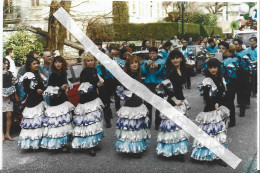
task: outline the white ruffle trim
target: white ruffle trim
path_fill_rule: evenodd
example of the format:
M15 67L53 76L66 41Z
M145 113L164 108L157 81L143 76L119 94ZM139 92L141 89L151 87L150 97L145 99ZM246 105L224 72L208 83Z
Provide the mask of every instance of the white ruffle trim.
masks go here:
M53 95L58 94L59 90L59 87L58 86L52 87L54 86L48 86L46 90L43 92L43 96L48 97L49 97Z
M221 144L222 144L227 141L226 131L223 131L223 132L216 134L218 135L212 136L213 139L217 141ZM200 143L196 138L193 142L193 147L200 148L206 147ZM203 138L203 143L210 145L209 141L207 141L204 139Z
M205 78L202 82L203 86L205 86L210 85L212 89L212 91L218 90L217 89L217 87L214 82L210 77ZM226 83L224 78L222 78L222 80L225 87L226 85Z
M208 112L203 112L199 113L195 120L199 123L202 124L216 123L221 121L228 117L230 114L230 112L228 108L224 106L220 106L220 110L216 111L216 110Z
M42 128L30 129L21 129L21 131L19 137L23 139L29 139L33 140L37 139L41 139L43 135L43 133L45 129L43 126Z
M190 135L184 130L182 129L177 131L165 132L159 131L157 139L157 142L170 143L176 143L184 140L189 139Z
M11 86L7 88L2 88L2 95L3 97L7 97L15 93L16 91L16 89L14 85Z
M184 103L180 106L174 106L175 109L185 115L186 115L187 109L187 107L186 102L182 102ZM162 114L160 114L161 118L164 119L170 119L168 117Z
M97 122L93 124L86 126L75 126L72 133L73 136L82 137L84 137L97 134L103 131L103 121L99 121L101 122Z
M34 79L35 79L35 77L34 73L30 72L26 72L24 75L19 78L19 83L22 83L24 79L31 79L29 80ZM44 81L48 80L47 79L45 75L44 77L44 75L40 73L41 76Z
M78 91L83 91L84 93L88 93L88 89L91 87L94 87L88 82L84 82L82 83L81 83L78 89Z
M66 114L71 111L75 109L73 108L75 108L73 104L68 101L65 101L65 102L59 105L55 106L47 106L47 109L45 111L45 116L50 117L56 117Z
M129 131L125 130L117 129L115 133L115 137L119 140L124 141L134 142L143 140L144 139L151 138L151 136L150 131L146 129L142 129L137 131Z
M95 100L82 104L79 103L75 109L74 111L75 115L84 115L90 112L97 111L95 110L102 109L103 106L104 108L104 106L100 98L96 98Z
M44 137L53 138L58 138L66 136L71 134L73 129L71 124L68 124L66 125L54 128L48 127L45 128L43 134Z
M118 117L122 118L135 119L139 119L143 117L146 117L148 113L148 111L147 107L143 104L138 107L130 107L122 106L117 112Z
M22 113L24 118L33 118L38 117L44 114L45 106L46 108L46 103L43 101L41 102L37 105L36 106L31 108L25 107L26 108L22 111L24 112Z

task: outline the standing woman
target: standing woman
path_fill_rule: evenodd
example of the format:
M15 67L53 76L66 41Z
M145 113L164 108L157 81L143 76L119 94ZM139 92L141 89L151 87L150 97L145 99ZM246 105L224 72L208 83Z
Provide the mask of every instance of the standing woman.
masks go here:
M211 58L207 63L207 67L205 70L205 74L206 78L202 81L202 85L200 90L204 100L205 106L204 111L197 115L196 120L199 124L199 127L206 133L211 136L220 143L225 146L227 145L226 126L225 122L229 115L230 110L223 105L225 92L226 90L225 81L223 77L222 78L222 73L220 63L216 58ZM211 161L219 159L214 153L204 146L199 142L195 139L193 142L193 148L191 154L191 158L196 160L205 161ZM219 164L226 166L226 164L220 160L219 160Z
M6 131L4 136L4 131L3 134L3 141L4 143L6 139L11 141L15 141L14 140L10 135L10 131L12 122L12 117L13 105L12 98L14 98L14 94L16 91L14 84L15 84L15 79L17 79L13 76L12 72L9 71L10 67L10 63L8 59L4 58L3 59L3 86L2 91L3 99L2 112L6 112Z
M43 148L52 149L61 149L62 152L69 152L69 148L65 146L68 142L69 136L72 131L72 127L71 123L72 119L72 111L74 110L74 106L68 101L65 91L69 88L67 77L67 63L64 58L60 56L56 56L53 60L51 64L51 74L49 78L48 84L48 88L44 91L44 95L50 97L50 106L48 106L45 112L45 117L44 124L45 128L41 145Z
M188 107L188 102L186 101L182 91L183 87L185 84L186 67L184 55L178 50L173 50L169 55L167 60L165 70L166 68L166 79L162 83L157 86L156 90L158 94L166 93L163 95L168 96L167 101L178 110L185 115ZM163 115L161 115L162 119L161 123L159 127L159 131L157 139L157 145L156 152L158 155L162 155L166 157L177 156L178 154L181 161L184 161L184 154L188 153L189 145L189 134L180 127L174 122Z
M96 154L97 146L100 142L104 134L103 127L103 120L102 122L103 116L102 108L104 106L98 94L98 88L103 86L103 79L98 76L96 67L97 65L97 61L93 55L89 53L83 53L83 70L80 75L80 86L78 90L80 94L80 100L75 110L75 115L73 118L73 122L75 126L73 133L74 138L72 142L72 147L75 148L88 149L90 155L95 156Z
M119 118L116 124L117 128L115 133L116 141L116 151L126 153L142 153L147 147L149 143L149 139L151 136L149 130L147 129L150 123L147 114L148 114L148 110L144 104L142 99L121 86L119 86L117 92L121 99L126 100L124 105L119 109L117 113ZM131 56L126 59L125 72L134 79L140 82L141 80L141 58L134 55Z
M26 61L25 68L26 73L18 80L23 83L24 90L27 95L26 106L22 114L23 118L21 122L21 127L22 129L20 133L20 139L18 145L23 149L37 149L40 147L44 128L43 129L44 112L46 104L43 100L42 94L45 89L44 80L46 80L46 77L39 73L38 69L40 64L39 60L31 56L29 56Z

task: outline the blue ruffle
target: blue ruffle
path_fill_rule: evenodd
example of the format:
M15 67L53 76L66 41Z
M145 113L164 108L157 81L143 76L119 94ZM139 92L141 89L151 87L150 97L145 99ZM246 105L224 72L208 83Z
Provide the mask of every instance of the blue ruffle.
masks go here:
M139 153L144 151L148 145L149 145L150 141L149 139L145 139L145 140L134 142L125 141L117 140L116 143L116 151L120 152L131 153Z
M21 125L20 126L24 129L40 128L43 126L44 115L41 115L41 116L34 118L23 118L21 122Z
M160 127L159 125L159 130L164 131L169 131L167 132L174 131L181 129L181 127L179 126L171 120L167 119L163 119L161 122Z
M225 126L225 123L223 121L219 121L221 122L206 124L200 124L199 127L205 132L209 135L215 135L220 132L224 130Z
M203 147L204 148L193 148L191 152L191 157L197 160L206 161L211 161L218 158L217 155L216 155L211 151L207 148ZM225 143L221 144L226 147L228 145Z
M65 114L57 117L48 117L46 116L43 121L43 125L46 127L56 127L63 126L70 123L72 121L72 117L71 112L69 112Z
M68 139L69 137L68 135L63 137L57 138L53 138L43 137L41 143L41 147L43 148L52 149L56 149L63 148L61 147L68 143Z
M148 117L147 119L144 117L140 119L131 119L123 118L119 118L116 124L116 125L118 129L129 130L138 130L149 127L150 123L150 121Z
M73 121L74 125L79 126L84 125L82 126L86 126L94 123L97 122L101 121L102 119L103 114L101 110L99 109L96 111L92 112L85 115L79 115L73 116Z
M14 85L8 88L2 88L2 95L5 97L11 96L10 95L15 93L16 91L16 89Z
M18 146L22 148L20 149L37 149L39 148L41 143L41 139L31 140L33 139L24 139L20 138L18 142Z
M158 143L157 144L156 152L159 156L160 154L164 156L169 157L182 154L186 154L188 152L189 148L189 144L188 140L183 140L183 141L176 143L172 143L168 144L160 142Z
M90 148L94 147L99 144L99 143L102 139L102 138L104 135L104 131L103 131L99 133L98 134L85 137L74 137L73 141L72 142L72 147L75 148Z

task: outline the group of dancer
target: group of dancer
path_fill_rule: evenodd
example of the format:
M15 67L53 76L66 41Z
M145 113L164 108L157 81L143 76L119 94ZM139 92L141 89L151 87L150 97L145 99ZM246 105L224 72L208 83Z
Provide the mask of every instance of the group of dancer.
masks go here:
M58 149L62 152L70 152L69 141L71 135L72 137L71 147L77 149L88 149L90 156L95 156L97 151L101 149L99 145L104 135L103 124L103 111L104 105L99 97L102 92L98 92L104 85L104 80L97 74L97 59L89 53L84 53L82 57L83 70L80 75L80 84L78 91L80 98L78 105L75 107L67 99L66 92L71 88L71 84L67 79L67 63L63 57L58 56L53 59L51 65L51 74L46 86L46 79L39 71L39 59L32 57L28 57L25 66L25 74L18 80L22 84L27 95L26 106L23 112L23 118L21 124L22 128L18 145L23 149L35 149L44 148L52 150ZM115 141L116 151L126 153L143 153L149 145L151 135L149 130L151 123L148 110L142 99L121 85L117 87L117 95L126 102L117 112L118 120L116 124ZM226 88L223 79L219 60L214 59L210 59L205 70L205 78L202 83L203 97L206 105L204 111L199 114L196 119L200 127L209 135L214 137L217 141L226 146L226 126L225 121L229 115L229 110L223 104ZM182 88L185 83L186 68L184 55L178 50L172 50L166 60L164 71L166 78L154 88L158 95L162 95L170 104L185 115L189 105L183 94ZM189 134L165 115L160 114L161 120L157 140L156 154L168 157L174 156L179 158L184 162L184 156L189 150ZM140 57L131 54L126 60L124 68L125 72L137 81L141 82L142 62ZM213 160L218 158L215 154L201 144L196 140L194 140L191 153L191 158L198 160ZM44 102L43 96L51 98L49 105Z

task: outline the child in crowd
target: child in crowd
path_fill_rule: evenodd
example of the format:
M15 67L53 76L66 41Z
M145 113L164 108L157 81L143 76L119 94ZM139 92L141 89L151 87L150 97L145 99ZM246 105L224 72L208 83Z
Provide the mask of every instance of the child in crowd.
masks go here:
M117 129L115 133L116 140L116 151L120 152L129 153L142 153L147 147L149 143L150 133L147 129L150 123L147 116L148 110L144 104L142 99L121 86L119 86L117 92L121 99L126 100L124 106L121 107L117 113L119 117L116 125ZM140 82L141 80L141 58L134 55L129 57L126 61L125 68L125 72L134 79Z
M12 100L13 100L15 92L16 92L15 85L14 86L16 79L13 75L12 72L9 71L10 67L10 63L8 59L4 58L3 59L3 84L2 93L3 97L2 108L2 112L6 112L6 128L5 135L3 131L3 141L4 143L6 139L11 141L15 141L14 140L10 135L10 131L12 122L13 102Z
M72 147L75 148L89 149L89 153L92 157L96 155L97 146L100 142L104 134L103 127L103 120L102 122L103 115L102 108L104 106L98 95L98 89L103 86L103 79L99 76L98 76L96 67L97 65L97 61L94 56L89 53L85 53L81 56L83 57L82 63L83 61L83 70L80 75L80 86L78 90L80 94L80 99L79 103L75 109L74 113L73 122L75 126L73 130L73 134L74 138L72 142Z
M44 112L46 104L43 100L42 94L46 87L45 88L44 82L48 79L38 72L40 62L38 59L31 56L29 56L26 61L25 65L25 69L26 73L19 79L19 82L22 82L24 90L27 95L26 103L27 103L25 108L22 114L23 118L21 122L21 127L22 129L20 133L18 144L22 149L37 149L41 146L41 142L44 130L43 126L44 116Z
M71 125L72 117L72 111L74 110L74 106L68 100L65 92L68 90L69 86L67 78L67 63L64 58L60 56L56 56L53 60L51 64L51 74L49 78L48 84L48 88L44 91L44 95L50 97L50 104L45 111L45 116L44 124L45 128L41 145L43 148L52 149L61 149L62 152L69 152L69 147L65 146L68 142L69 136L72 132L72 123Z
M225 122L229 115L229 109L223 106L224 97L226 89L224 77L223 79L222 74L220 63L217 59L213 58L207 62L207 67L205 70L205 74L206 78L202 81L202 85L200 90L204 100L205 106L204 111L198 114L195 120L199 123L199 127L206 133L211 136L220 143L225 146L227 145L226 126ZM193 142L193 148L191 154L191 158L196 160L205 161L211 161L219 158L212 152L195 139ZM226 164L219 159L219 164L226 166Z
M167 59L165 67L166 71L166 79L156 87L157 94L162 94L168 97L167 101L179 111L185 115L188 107L188 102L186 101L182 91L183 85L185 85L185 74L186 76L185 60L183 54L178 50L173 50L169 55L168 59ZM181 160L184 161L184 154L188 153L189 145L189 134L171 120L166 117L167 116L162 115L162 120L158 130L160 130L158 134L157 141L158 141L156 151L158 155L162 155L168 157L175 156L179 155Z

